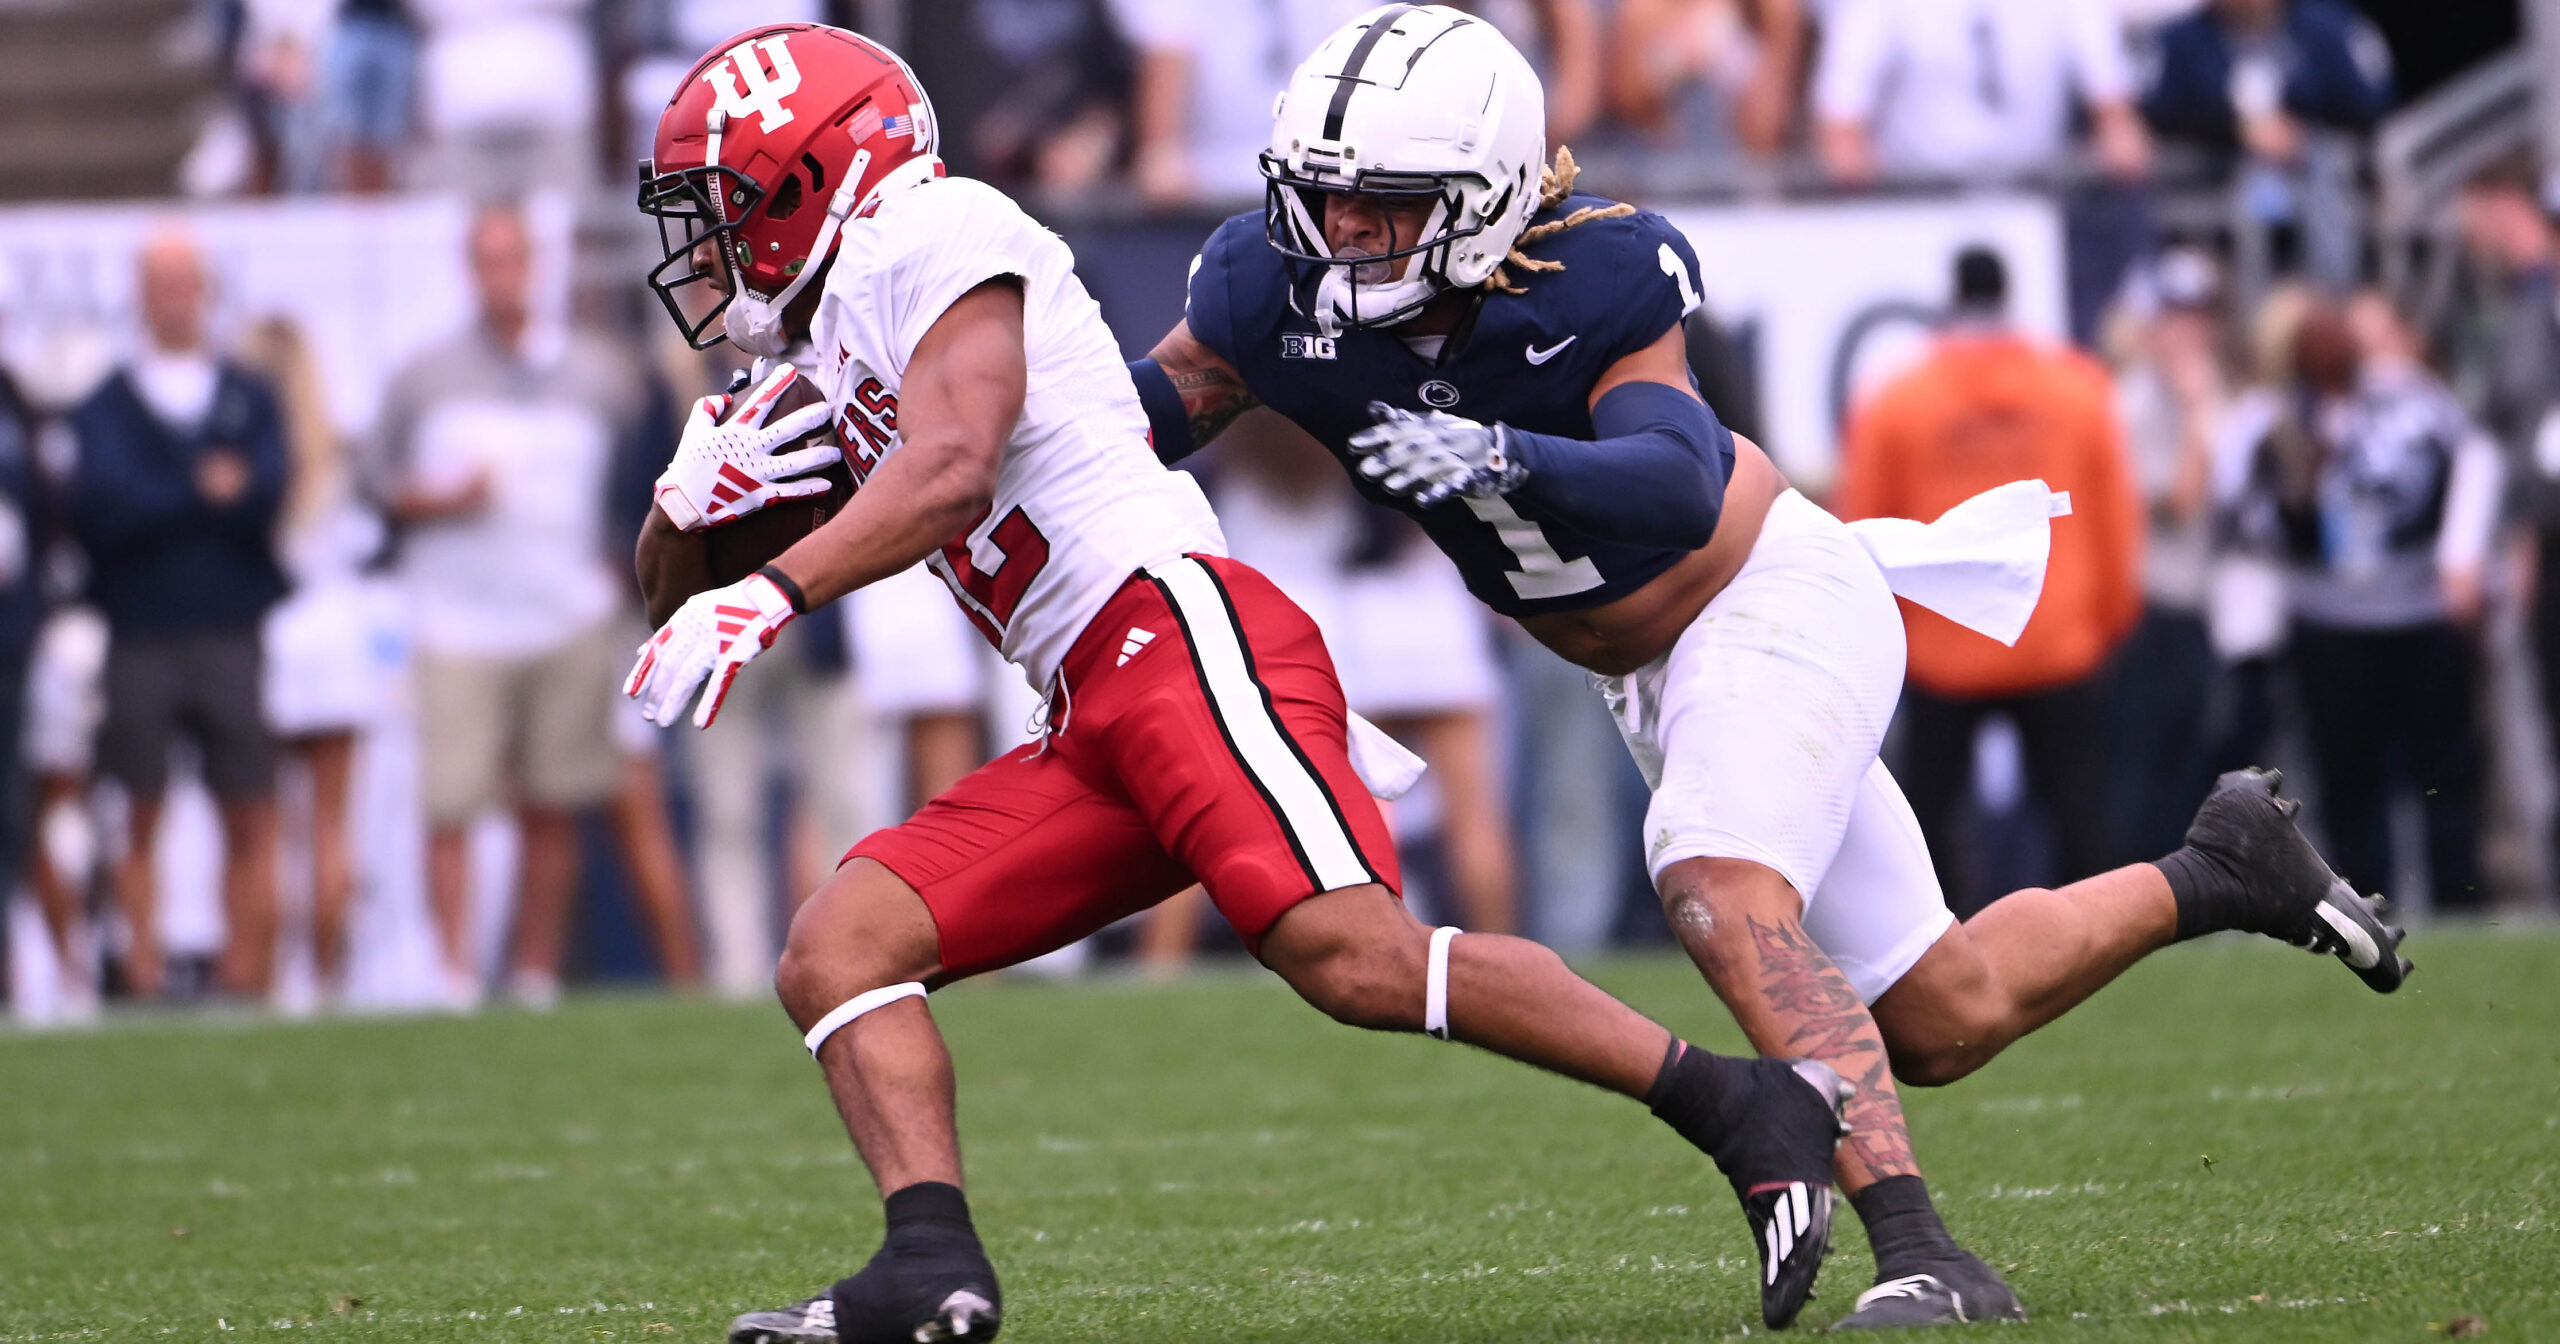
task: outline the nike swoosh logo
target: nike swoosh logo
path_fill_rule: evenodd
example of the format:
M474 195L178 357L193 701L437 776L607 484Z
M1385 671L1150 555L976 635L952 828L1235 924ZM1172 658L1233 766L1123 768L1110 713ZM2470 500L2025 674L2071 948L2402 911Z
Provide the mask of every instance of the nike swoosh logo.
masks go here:
M2366 970L2379 966L2381 959L2380 950L2368 932L2347 915L2324 902L2314 910L2346 946L2343 958L2353 969Z
M1542 351L1532 343L1526 351L1526 357L1529 363L1534 366L1543 365L1578 339L1578 334L1570 336Z

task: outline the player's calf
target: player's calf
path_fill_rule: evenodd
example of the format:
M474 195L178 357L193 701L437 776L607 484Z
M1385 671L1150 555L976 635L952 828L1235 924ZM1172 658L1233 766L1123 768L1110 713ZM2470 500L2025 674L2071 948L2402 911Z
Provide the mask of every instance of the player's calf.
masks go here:
M1424 997L1419 991L1430 974L1430 936L1383 887L1370 886L1326 893L1293 909L1263 946L1263 960L1310 1004L1339 1023L1370 1030L1411 1031L1423 1029Z

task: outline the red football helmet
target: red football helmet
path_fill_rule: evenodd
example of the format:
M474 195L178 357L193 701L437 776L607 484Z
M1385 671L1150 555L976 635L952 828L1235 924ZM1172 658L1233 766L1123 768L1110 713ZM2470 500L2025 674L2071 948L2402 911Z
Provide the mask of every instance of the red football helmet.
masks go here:
M640 164L640 209L658 220L665 257L647 277L690 343L704 349L726 336L753 355L778 356L783 352L782 313L831 254L843 220L865 211L890 187L942 175L936 117L914 73L889 49L847 30L812 24L772 24L749 29L719 44L689 72L660 118L652 158ZM729 292L698 318L688 316L679 296L687 287L712 281L716 264Z

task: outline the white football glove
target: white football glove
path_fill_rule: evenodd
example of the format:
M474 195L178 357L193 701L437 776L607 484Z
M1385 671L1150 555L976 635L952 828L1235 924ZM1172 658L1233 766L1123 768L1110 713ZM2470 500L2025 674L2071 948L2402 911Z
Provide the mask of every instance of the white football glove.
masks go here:
M716 718L728 688L742 668L772 643L773 638L798 615L783 588L760 572L727 586L692 596L638 651L638 661L623 686L625 695L638 699L644 716L661 727L671 727L683 713L685 701L708 680L693 716L696 728L708 728Z
M777 501L819 494L830 488L826 479L812 474L841 459L835 447L822 444L789 451L778 451L827 424L832 410L823 400L776 419L768 418L781 393L802 375L787 363L743 393L708 396L696 402L674 458L655 484L656 504L680 530L691 531L732 522ZM744 401L738 415L725 425L719 421L735 399Z
M1486 425L1436 410L1418 414L1373 401L1370 410L1378 422L1351 437L1348 450L1361 458L1359 473L1391 493L1408 498L1421 507L1430 507L1453 497L1490 497L1515 489L1526 476L1526 468L1509 455L1504 427Z

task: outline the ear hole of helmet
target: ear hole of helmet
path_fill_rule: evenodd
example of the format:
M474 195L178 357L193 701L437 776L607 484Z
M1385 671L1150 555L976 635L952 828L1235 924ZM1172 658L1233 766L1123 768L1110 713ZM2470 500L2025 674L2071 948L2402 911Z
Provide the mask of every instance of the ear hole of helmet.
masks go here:
M793 174L786 177L775 190L766 208L767 218L777 221L788 220L803 204L804 194L799 175Z

